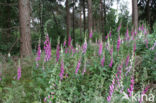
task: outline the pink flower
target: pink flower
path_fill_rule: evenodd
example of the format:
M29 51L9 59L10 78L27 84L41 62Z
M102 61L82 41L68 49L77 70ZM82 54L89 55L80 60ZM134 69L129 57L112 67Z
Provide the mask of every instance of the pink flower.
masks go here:
M66 41L65 39L63 46L65 47L66 45Z
M21 76L21 67L19 65L17 72L17 80L20 80Z
M87 48L87 44L86 39L82 47L83 49L83 53L86 53Z
M91 31L89 35L90 40L91 39L93 34L92 31Z
M119 52L121 40L120 39L120 35L119 35L117 43L117 51Z
M130 88L128 88L129 97L133 96L132 95L132 94L134 87L134 77L131 77L131 83Z
M112 57L113 51L113 44L112 47L110 50L110 54Z
M130 57L128 53L128 55L126 59L126 66L128 66Z
M101 66L104 67L105 57L104 55L103 58L101 60Z
M112 83L110 86L109 94L107 98L107 101L110 102L111 100L112 95L114 91L115 79L114 80L113 78Z
M58 62L60 55L60 47L58 43L56 51L56 62Z
M50 60L51 58L51 46L48 34L46 35L46 39L44 43L45 56L44 60L45 62Z
M38 45L38 49L37 54L36 61L39 61L41 56L41 52L40 43Z
M127 27L126 35L125 38L126 36L125 40L129 40L129 32Z
M99 56L102 54L103 46L102 40L100 43L99 41Z
M81 64L81 60L80 58L77 64L76 71L75 69L75 74L77 74Z
M64 62L62 58L61 62L61 66L60 79L62 80L63 79L64 71Z
M113 61L113 57L111 57L111 61L109 65L109 67L112 67Z
M45 96L44 101L45 103L47 100Z
M68 47L72 46L71 45L71 42L72 40L70 35L69 34L68 41Z

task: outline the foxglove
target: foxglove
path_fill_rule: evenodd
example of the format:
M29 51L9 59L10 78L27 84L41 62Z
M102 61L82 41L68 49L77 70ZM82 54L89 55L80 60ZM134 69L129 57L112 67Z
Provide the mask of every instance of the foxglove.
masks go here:
M134 77L131 77L131 81L130 88L128 88L129 97L133 96L132 95L132 94L134 87Z
M129 53L126 59L126 68L128 66L130 58Z
M68 41L68 47L72 46L71 45L71 42L72 40L70 35L69 34Z
M114 80L113 78L112 83L110 86L109 95L107 97L107 101L110 102L111 101L111 97L112 97L114 91L115 79Z
M99 57L102 53L103 47L103 44L101 40L99 43Z
M80 58L77 64L76 71L75 69L75 74L77 74L81 64L81 60Z
M20 80L21 76L21 66L19 64L17 71L17 80Z
M82 47L84 55L86 53L87 47L87 42L86 39Z
M60 47L58 43L56 51L56 61L57 63L60 57Z
M127 27L126 35L125 38L126 36L125 40L129 40L129 32Z
M111 57L111 61L109 65L109 67L112 67L113 61L113 57Z
M104 55L103 58L101 60L101 66L104 67L105 57Z
M44 43L45 56L44 61L46 62L50 60L51 56L51 46L50 42L49 37L50 36L46 35L46 39Z
M89 35L90 40L91 39L93 34L92 31L91 31Z
M120 39L120 35L119 35L117 43L117 51L119 52L121 40Z

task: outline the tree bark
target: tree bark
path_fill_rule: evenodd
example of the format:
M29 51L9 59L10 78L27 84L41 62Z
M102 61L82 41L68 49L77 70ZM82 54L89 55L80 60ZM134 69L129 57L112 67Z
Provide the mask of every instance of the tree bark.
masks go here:
M132 21L134 28L134 29L137 33L138 29L138 13L137 0L132 0L132 13L133 11L132 16Z
M69 37L70 24L70 17L69 8L69 4L68 0L66 0L66 14L67 12L66 17L67 15L66 19L66 23L67 29L66 27L67 31L67 37Z
M92 0L88 0L88 33L91 33L92 31ZM88 35L88 37L89 37L89 36Z
M19 6L18 4L19 8L19 13L20 29L20 44L21 42L20 47L20 56L22 57L31 56L32 54L31 40L30 27L30 4L29 0L18 0Z
M84 28L84 32L85 34L86 26L86 17L85 12L86 14L85 9L85 0L83 0L83 16Z
M82 19L81 16L82 18L81 8L80 9L80 35L82 39Z
M74 3L73 8L73 43L75 47L75 0L73 0L73 5Z
M102 30L100 30L102 34L103 39L105 35L103 34L105 34L104 31L104 17L103 13L104 15L103 9L103 5L102 0L100 0L100 25L101 23L100 28Z

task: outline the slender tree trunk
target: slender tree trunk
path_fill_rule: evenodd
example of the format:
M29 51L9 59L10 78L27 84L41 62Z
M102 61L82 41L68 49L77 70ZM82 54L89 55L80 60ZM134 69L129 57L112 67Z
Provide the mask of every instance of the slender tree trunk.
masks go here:
M100 25L101 23L100 28L102 30L100 30L102 34L103 38L104 38L104 23L103 10L103 5L102 0L100 0Z
M43 40L44 36L44 29L43 16L43 1L41 0L39 0L39 8L40 6L39 10L39 13L40 17L39 15L40 22L40 26L41 40L41 45L43 45L44 40L43 42L44 38Z
M152 26L151 27L150 16L150 1L152 0L147 0L146 7L146 19L148 24L150 28L150 32L151 32Z
M74 5L73 6L73 43L75 47L75 0L73 0Z
M86 26L86 17L85 12L86 14L85 9L85 0L83 0L83 16L84 28L84 32L85 34Z
M30 4L29 0L18 0L19 4L19 12L20 28L20 44L21 42L20 47L20 53L21 57L24 57L32 55L31 39L30 28Z
M69 8L69 4L68 0L66 0L66 11L67 15L66 13L66 19L67 31L67 37L69 37L69 34L70 30L69 32L70 28L70 17Z
M133 11L132 15L133 13L132 17L132 21L134 28L134 29L137 33L138 29L138 13L137 0L132 0L132 11Z
M106 26L106 5L105 0L104 1L104 19L103 17L104 21L104 26ZM106 32L105 28L103 28L104 30L104 37L106 33Z
M88 0L88 33L91 33L92 31L92 0Z
M80 35L82 39L82 19L81 16L82 18L81 8L80 9Z

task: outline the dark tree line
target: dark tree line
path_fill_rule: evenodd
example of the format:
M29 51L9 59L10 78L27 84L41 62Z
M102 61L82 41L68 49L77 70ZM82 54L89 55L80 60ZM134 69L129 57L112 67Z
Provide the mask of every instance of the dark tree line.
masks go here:
M18 43L16 39L19 35L14 36L14 39L12 34L18 34L18 30L20 34L20 43L19 41L20 47L20 53L21 57L32 55L32 43L35 42L31 40L31 34L35 32L40 33L41 37L40 36L42 45L43 44L44 38L46 32L51 32L53 33L52 37L52 41L56 41L55 39L59 36L61 36L61 42L66 36L66 40L69 36L72 36L73 40L73 44L75 45L77 37L76 36L76 30L78 27L80 31L80 35L83 39L85 33L96 32L100 32L104 38L109 31L108 28L108 24L113 21L108 21L110 18L106 16L114 15L115 14L111 14L114 12L111 8L112 3L116 0L0 0L0 34L1 38L0 39L5 41L3 43L3 47L5 46L8 41L8 46L9 45ZM132 21L134 29L137 30L138 26L138 21L141 20L145 20L149 25L152 29L152 27L155 21L156 15L156 1L154 0L132 0ZM2 48L6 50L4 51L10 52L11 50L6 48ZM63 5L59 3L64 2L66 3ZM113 12L112 13L108 14L111 10ZM8 48L13 48L13 45ZM53 25L54 26L49 26L49 25ZM117 0L118 2L121 0ZM53 45L57 45L55 44L53 43ZM82 39L80 41L82 42ZM11 44L9 44L10 41Z

